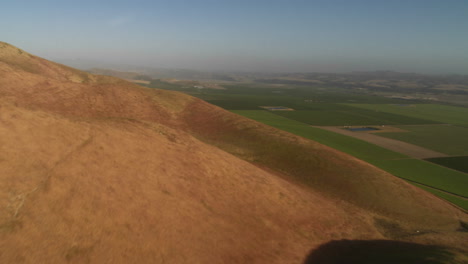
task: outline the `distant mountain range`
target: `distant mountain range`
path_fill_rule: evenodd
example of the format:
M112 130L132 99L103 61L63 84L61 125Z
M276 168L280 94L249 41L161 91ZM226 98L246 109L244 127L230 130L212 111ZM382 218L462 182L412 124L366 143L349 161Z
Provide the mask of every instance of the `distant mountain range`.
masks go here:
M367 71L362 71L343 73L311 72L283 72L283 73L227 71L202 71L182 68L178 69L174 68L150 67L138 65L130 65L114 63L108 63L97 61L83 60L77 59L73 60L69 59L58 59L57 61L64 64L84 70L96 69L111 70L122 72L134 72L149 75L155 78L174 78L192 80L233 80L231 81L277 78L287 78L314 79L320 76L328 76L329 78L338 76L361 80L370 78L375 79L388 79L411 80L429 79L444 82L461 82L465 85L468 85L468 75L452 74L425 74L406 72L401 72L385 70Z
M451 103L463 106L468 106L468 75L426 75L414 73L402 73L390 71L359 72L347 73L214 73L185 70L151 69L143 69L131 72L94 68L87 71L91 73L106 75L137 81L145 81L149 82L158 80L174 79L216 83L221 85L225 84L252 83L275 86L294 87L336 88L353 92L376 94L384 96L393 96L417 98L422 98ZM153 87L159 87L155 81Z

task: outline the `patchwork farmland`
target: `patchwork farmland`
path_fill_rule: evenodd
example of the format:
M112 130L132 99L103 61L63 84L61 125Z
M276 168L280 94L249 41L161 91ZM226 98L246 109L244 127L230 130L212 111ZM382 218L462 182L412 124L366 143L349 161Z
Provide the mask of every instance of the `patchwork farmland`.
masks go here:
M433 158L449 159L453 156L467 155L468 143L468 108L435 104L414 100L392 99L361 94L353 94L333 90L326 92L322 90L286 88L281 89L247 85L228 86L226 90L206 90L202 92L190 94L238 114L277 128L318 142L351 155L367 162L430 192L468 211L468 174L463 169L459 170L450 162L433 161ZM343 129L347 127L359 128L368 126L377 127L378 131L361 131L353 132ZM418 155L404 150L409 148L426 151L426 155ZM264 109L267 105L272 109ZM375 141L368 140L371 136ZM388 144L395 145L390 148ZM387 145L381 143L386 141Z
M377 112L370 110L351 107L345 109L341 109L337 106L338 110L310 110L289 112L277 113L277 114L285 117L312 125L321 126L342 126L365 125L393 125L416 124L437 124L437 121L411 117L397 114L381 112Z
M379 111L412 117L419 118L427 119L446 124L459 125L464 126L468 126L468 108L452 106L437 104L407 104L403 105L399 104L346 104L351 106L369 110Z
M398 140L413 144L430 149L444 153L451 156L463 156L468 155L468 128L452 125L409 125L405 126L396 126L406 132L379 133L379 136L381 136Z
M457 156L453 157L439 158L435 158L427 159L427 160L434 163L447 167L463 172L468 173L468 156Z

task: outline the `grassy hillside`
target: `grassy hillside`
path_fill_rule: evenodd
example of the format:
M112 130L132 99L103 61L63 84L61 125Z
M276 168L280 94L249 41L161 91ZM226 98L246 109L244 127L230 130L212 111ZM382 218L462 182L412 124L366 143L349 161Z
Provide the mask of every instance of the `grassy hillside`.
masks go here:
M403 155L357 139L306 125L292 120L280 117L267 111L234 111L234 112L285 131L307 138L311 139L349 154L372 164L399 177L449 192L466 197L467 195L465 186L468 186L468 179L465 174L458 172L422 161L413 159ZM466 203L462 201L455 203L468 210ZM457 198L452 198L448 201L461 200ZM438 195L442 192L434 192ZM440 196L445 199L448 196Z
M48 61L30 54L5 42L0 42L0 60L2 63L6 63L16 71L18 70L51 78L60 80L61 81L68 81L78 83L87 83L94 82L96 78L92 75L69 67Z
M233 112L266 124L277 128L318 142L349 154L353 156L367 161L373 159L395 159L408 158L405 155L391 151L363 141L321 129L312 127L300 122L297 122L277 115L267 111L259 110L261 111L233 111Z
M303 263L309 252L332 240L410 240L415 243L447 247L452 260L463 255L466 242L460 234L460 221L467 222L465 214L447 203L367 163L313 141L253 121L181 93L144 88L115 78L90 75L39 58L2 43L0 50L0 203L0 263L7 263L119 263ZM376 150L375 155L394 157L395 153ZM426 230L421 235L415 230Z
M387 161L381 160L374 162L377 166L399 177L441 189L461 196L468 197L468 189L465 187L468 186L468 178L466 174L445 168L425 161L410 159L406 159L402 160L391 160Z
M426 213L419 211L418 206L409 206L414 202L411 197L403 193L417 191L398 179L383 172L359 160L312 141L290 137L292 135L262 125L248 122L235 115L221 112L213 112L207 111L211 106L194 101L191 106L186 118L199 138L244 159L281 172L283 176L333 197L351 202L364 208L373 209L393 216L403 211L412 214L408 217L423 217ZM376 151L382 155L400 157L402 155L376 147ZM304 128L288 122L287 127L292 130ZM273 115L267 118L281 118ZM350 140L359 144L358 140Z

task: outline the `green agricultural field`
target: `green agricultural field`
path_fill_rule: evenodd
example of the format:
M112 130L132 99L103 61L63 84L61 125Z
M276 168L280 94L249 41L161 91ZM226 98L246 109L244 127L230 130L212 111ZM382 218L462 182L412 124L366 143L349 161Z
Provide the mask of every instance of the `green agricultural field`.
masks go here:
M377 135L402 141L423 147L449 155L456 156L461 156L468 155L468 128L449 125L423 125L419 126L396 126L409 132L380 133Z
M468 178L466 174L428 162L412 159L406 156L354 138L317 128L312 127L306 124L279 116L268 111L260 110L254 111L233 111L233 112L288 132L313 140L361 159L390 173L398 177L429 186L452 193L463 196L468 196ZM464 200L455 196L439 191L433 191L431 192L468 210L468 207Z
M458 125L468 126L468 108L434 104L416 104L408 105L386 104L347 104L347 105L375 111L379 111L412 117L416 118L427 119L443 123Z
M399 115L383 112L379 112L351 107L344 109L338 104L327 104L328 108L333 110L317 111L299 111L285 112L275 111L274 113L288 118L312 125L323 126L340 126L363 125L387 125L410 124L425 124L438 123L433 121ZM318 108L321 104L315 104Z
M408 103L408 100L387 98L385 97L362 93L356 93L348 91L350 90L331 87L325 87L309 86L285 85L280 86L268 84L252 84L245 84L223 85L226 89L224 90L207 90L204 92L214 95L245 95L268 96L274 95L279 96L293 97L302 100L300 101L327 103L372 103L377 104ZM419 102L418 99L410 102L415 103Z
M223 90L204 89L197 92L190 92L190 94L195 96L228 110L259 110L258 106L271 105L286 106L298 110L320 110L347 111L351 109L358 111L363 109L342 105L341 103L379 103L383 104L394 103L402 103L406 101L399 99L393 99L365 94L357 94L342 90L329 87L325 89L324 88L297 86L291 85L278 87L278 86L255 84L238 84L234 85L222 85L227 89ZM179 87L172 85L159 84L158 88L169 89L175 89L179 91L186 91ZM155 80L155 85L158 84Z
M273 113L290 119L291 119L306 123L311 125L322 126L340 126L363 125L374 125L379 124L379 120L375 120L375 119L364 116L359 116L355 115L351 112L331 111L297 111L285 112L276 111Z
M274 95L256 95L234 94L205 94L196 96L208 102L221 107L228 110L256 110L260 109L259 106L283 106L296 108L301 107L302 100L295 98L286 96Z
M280 93L275 90L262 88L246 89L238 88L221 91L207 92L197 96L209 102L244 116L288 132L313 140L356 157L376 166L398 177L435 188L441 191L429 188L431 192L468 210L465 199L449 194L453 193L458 195L467 196L468 178L466 174L432 163L414 159L358 139L317 128L309 125L337 126L350 125L393 125L409 131L405 133L392 133L378 134L383 136L393 138L451 155L467 155L468 143L465 135L468 135L468 109L459 107L430 104L418 104L404 105L389 104L390 100L386 99L373 104L358 104L372 99L366 95L359 100L360 95L350 95L292 89L283 89ZM267 111L259 109L259 106L281 106L293 108L297 111ZM453 123L459 126L443 126L442 123ZM350 101L354 103L345 103Z
M288 132L313 140L344 152L356 157L364 160L381 159L395 159L408 158L405 155L391 151L381 147L350 137L310 126L306 124L285 118L264 110L258 110L256 111L231 111L233 112Z
M464 173L453 170L425 161L413 159L403 159L399 160L376 160L371 163L386 171L387 171L396 176L442 190L461 196L468 197L468 175Z
M466 198L462 198L458 196L453 195L425 186L420 184L412 183L414 185L431 193L437 196L454 204L466 210L468 210L468 199Z
M434 158L428 159L426 160L440 165L450 168L467 173L468 173L468 156L460 156L456 157L450 157Z

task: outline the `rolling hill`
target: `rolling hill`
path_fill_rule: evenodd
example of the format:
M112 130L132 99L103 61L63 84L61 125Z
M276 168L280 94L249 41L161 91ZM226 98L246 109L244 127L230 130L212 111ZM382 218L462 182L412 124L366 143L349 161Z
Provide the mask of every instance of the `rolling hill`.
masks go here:
M440 251L438 263L464 261L467 245L466 232L460 231L467 220L465 213L440 199L362 161L330 148L239 116L195 98L176 92L145 88L117 78L89 74L38 57L0 41L0 263L305 263L319 263L316 256L325 248L332 253L334 240L359 241L380 241L370 248L390 242L409 248L415 244L423 248L422 259Z

